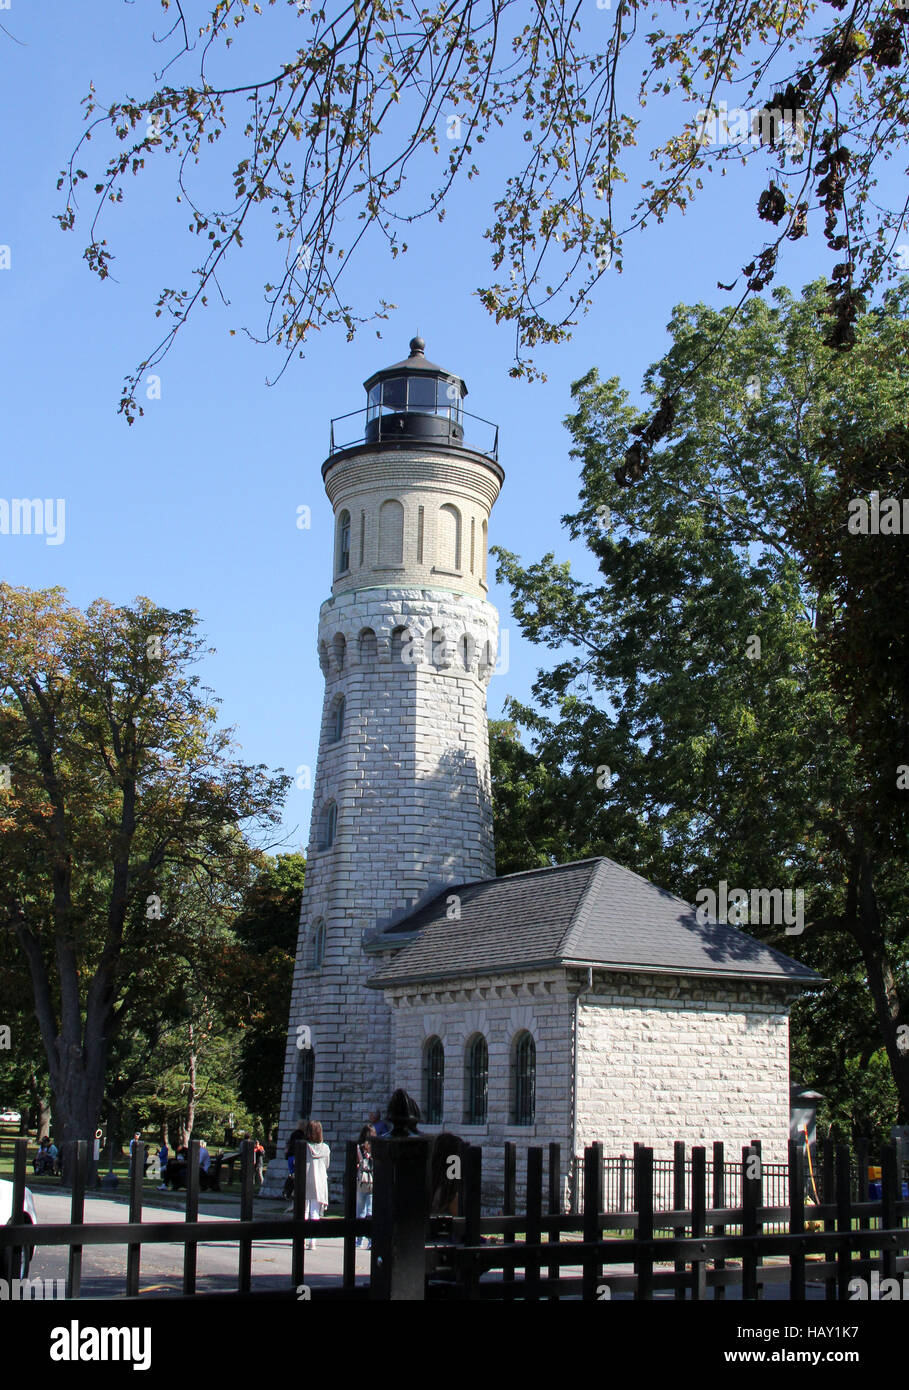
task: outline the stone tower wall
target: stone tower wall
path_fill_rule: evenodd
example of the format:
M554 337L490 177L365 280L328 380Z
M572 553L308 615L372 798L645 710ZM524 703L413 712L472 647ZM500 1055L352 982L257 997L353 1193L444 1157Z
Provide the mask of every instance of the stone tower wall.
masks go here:
M486 694L497 653L498 613L485 599L485 525L501 476L478 456L422 449L362 453L332 465L325 482L337 516L333 596L321 606L318 649L325 690L285 1067L278 1158L265 1190L279 1190L284 1175L283 1148L300 1115L303 1040L314 1049L313 1118L319 1119L333 1152L331 1177L340 1179L345 1141L355 1137L369 1110L384 1104L395 1085L389 1010L381 992L366 988L378 958L362 948L369 938L447 884L495 876ZM390 500L398 505L400 559L389 565L380 545L382 507ZM339 571L338 523L346 511L350 517L349 566ZM316 959L320 924L325 926L322 962ZM343 728L338 738L338 701L344 699ZM456 524L461 535L458 555L451 546ZM333 842L327 843L332 814L337 818Z

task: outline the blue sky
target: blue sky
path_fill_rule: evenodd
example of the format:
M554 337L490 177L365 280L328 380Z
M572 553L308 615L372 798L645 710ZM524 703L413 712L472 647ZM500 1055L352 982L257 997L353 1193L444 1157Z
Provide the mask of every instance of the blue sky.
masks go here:
M379 296L398 305L387 322L363 328L351 344L339 328L312 338L305 362L294 361L274 388L265 383L281 366L280 350L255 346L239 329L259 327L271 262L265 227L253 235L222 278L230 307L214 304L191 325L159 368L161 399L145 401L145 416L130 429L117 411L123 375L146 356L161 334L152 306L162 285L188 284L194 250L166 168L134 181L102 230L116 254L112 279L100 284L82 260L86 223L64 235L52 218L64 209L55 183L82 128L81 102L92 79L102 101L150 91L161 54L148 37L161 23L155 0L92 0L90 12L70 0L14 1L0 19L18 43L0 34L4 73L0 244L10 246L10 269L0 272L0 380L5 438L0 496L66 498L66 540L53 547L37 536L0 536L0 574L15 585L64 587L80 607L99 595L123 604L144 593L164 606L195 608L214 652L201 670L248 760L290 771L315 761L323 690L314 648L319 604L330 592L331 511L320 481L331 417L365 405L361 382L374 370L400 359L419 327L431 358L467 379L470 410L498 423L506 482L492 519L489 539L533 561L550 549L586 576L591 568L583 544L570 542L558 519L576 503L578 478L563 420L571 406L569 385L596 364L602 376L619 375L634 398L645 367L667 348L665 325L677 302L730 303L715 282L732 281L761 238L752 207L762 181L755 167L714 180L690 209L626 242L624 271L601 280L595 304L568 344L538 352L547 383L512 381L513 331L489 318L473 291L492 278L482 231L506 170L507 140L478 158L482 176L461 193L443 225L427 219L407 235L411 251L395 260L377 250L352 267L346 293L369 308ZM490 682L489 713L497 716L507 694L527 699L536 670L554 655L522 641L511 618L508 591L493 585L490 596L510 633L510 669ZM778 281L797 288L829 267L826 252L803 242L790 246ZM292 788L284 808L288 849L307 840L311 792ZM630 164L640 180L653 172L642 144ZM297 507L312 508L311 530L296 528ZM591 25L603 16L589 0Z

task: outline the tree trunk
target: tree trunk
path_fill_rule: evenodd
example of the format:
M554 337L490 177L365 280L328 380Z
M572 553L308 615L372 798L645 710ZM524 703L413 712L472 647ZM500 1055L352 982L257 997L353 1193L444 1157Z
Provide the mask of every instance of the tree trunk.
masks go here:
M81 1047L75 1046L65 1049L60 1039L51 1062L51 1072L57 1133L55 1137L61 1150L64 1184L70 1181L69 1169L71 1154L70 1144L74 1140L87 1140L89 1161L88 1186L94 1185L98 1166L93 1158L95 1133L101 1111L105 1080L105 1049L92 1049L95 1055L87 1059Z
M49 1136L51 1112L49 1097L43 1093L34 1070L31 1070L29 1077L28 1085L31 1096L31 1105L34 1125L36 1132L36 1141Z

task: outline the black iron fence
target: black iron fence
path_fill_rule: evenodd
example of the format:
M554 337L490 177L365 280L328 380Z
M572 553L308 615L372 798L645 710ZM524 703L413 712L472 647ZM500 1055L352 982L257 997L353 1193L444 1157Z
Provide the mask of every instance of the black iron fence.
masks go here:
M142 1220L144 1145L138 1146L130 1181L128 1222L111 1224L85 1223L86 1144L74 1145L65 1166L72 1187L70 1223L24 1229L27 1140L16 1140L12 1226L0 1229L0 1257L32 1244L68 1247L67 1297L80 1298L83 1250L92 1245L126 1245L126 1295L138 1297L142 1248L155 1243L183 1245L182 1293L197 1295L196 1256L199 1242L228 1242L238 1247L237 1295L251 1297L254 1242L281 1239L291 1244L291 1273L285 1296L376 1300L622 1298L724 1299L731 1290L747 1300L760 1299L771 1284L783 1284L789 1299L803 1301L810 1291L831 1300L854 1298L854 1280L897 1279L909 1272L909 1198L903 1197L897 1148L890 1144L881 1151L881 1196L868 1200L848 1148L842 1144L822 1155L823 1200L807 1205L806 1151L791 1143L783 1204L776 1173L769 1180L757 1144L743 1148L732 1204L726 1187L729 1165L715 1145L712 1166L705 1147L675 1148L671 1205L663 1206L662 1170L649 1147L638 1146L632 1160L631 1205L622 1212L608 1210L603 1146L592 1144L583 1153L583 1196L579 1211L563 1211L563 1166L559 1144L527 1149L521 1213L517 1212L517 1150L506 1145L504 1211L484 1217L481 1206L483 1150L469 1145L462 1152L457 1214L431 1215L432 1140L416 1136L379 1141L374 1147L374 1216L356 1220L356 1144L346 1145L342 1218L319 1221L303 1220L305 1183L296 1183L292 1215L253 1221L254 1160L252 1143L241 1145L240 1220L199 1222L198 1144L191 1145L184 1223ZM305 1240L315 1237L342 1242L342 1271L332 1285L306 1287ZM369 1283L356 1284L354 1246L358 1234L372 1237ZM296 1172L304 1172L305 1148L297 1145Z

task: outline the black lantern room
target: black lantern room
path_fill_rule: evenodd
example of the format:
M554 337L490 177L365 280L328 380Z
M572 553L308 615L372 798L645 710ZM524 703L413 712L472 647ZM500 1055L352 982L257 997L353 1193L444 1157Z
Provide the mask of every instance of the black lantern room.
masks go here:
M410 356L404 360L375 373L364 382L368 397L365 438L367 444L396 439L408 439L461 444L464 438L463 403L468 391L464 380L427 360L424 354L425 342L421 337L414 337L410 343Z

